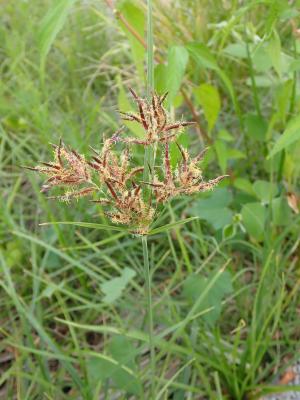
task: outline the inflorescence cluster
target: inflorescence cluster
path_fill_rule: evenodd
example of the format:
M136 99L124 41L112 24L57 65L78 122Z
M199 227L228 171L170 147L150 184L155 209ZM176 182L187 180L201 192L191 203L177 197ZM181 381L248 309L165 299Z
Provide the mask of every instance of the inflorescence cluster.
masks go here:
M157 210L158 206L175 197L192 194L209 190L219 183L225 176L220 176L212 180L205 182L202 176L202 171L199 165L205 151L196 157L192 158L186 149L177 144L176 139L183 127L194 124L194 122L170 121L163 104L167 94L160 96L154 93L150 101L137 96L134 90L129 89L138 108L138 113L121 113L122 120L134 121L141 125L144 132L143 139L132 138L123 136L123 128L118 131L111 137L105 140L100 151L93 150L95 154L88 160L82 155L73 150L68 148L60 141L59 145L54 145L54 162L41 162L38 166L29 169L45 174L47 178L42 187L41 191L46 192L57 186L64 188L64 193L59 196L52 197L68 202L73 199L89 196L101 197L93 201L101 204L109 210L105 213L113 223L124 224L133 232L141 234L146 234ZM158 158L161 164L151 169L149 182L143 181L142 175L145 167L131 165L130 154L130 148L133 144L143 146L158 145L162 147L161 156ZM181 154L181 159L175 168L171 168L170 157L170 144L173 140L176 143ZM125 148L120 154L114 152L114 145L119 142L123 143ZM151 196L146 195L151 189Z

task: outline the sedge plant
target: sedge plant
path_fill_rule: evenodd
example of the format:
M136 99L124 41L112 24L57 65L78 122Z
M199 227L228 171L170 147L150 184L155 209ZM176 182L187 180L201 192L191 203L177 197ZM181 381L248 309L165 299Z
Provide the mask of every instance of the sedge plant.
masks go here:
M193 157L188 150L179 145L176 139L185 127L193 125L194 121L172 120L164 106L167 93L159 94L154 91L153 58L152 3L148 0L147 47L147 97L140 97L131 87L129 90L136 105L137 112L120 111L121 118L126 121L135 121L144 133L141 138L128 136L124 126L104 140L100 149L91 148L93 152L88 158L67 146L62 140L57 144L53 144L54 160L47 162L42 162L36 167L25 167L46 176L41 188L42 193L52 193L49 198L59 200L67 203L84 198L98 204L102 207L107 218L113 223L125 226L128 232L141 237L143 252L147 306L151 377L150 399L155 399L155 345L153 321L153 308L151 292L151 275L147 239L151 226L161 211L172 198L192 195L213 189L226 175L219 176L212 180L204 181L200 164L206 150ZM174 168L170 160L170 144L175 141L181 155L180 160ZM141 166L134 163L134 148L143 147L144 161Z

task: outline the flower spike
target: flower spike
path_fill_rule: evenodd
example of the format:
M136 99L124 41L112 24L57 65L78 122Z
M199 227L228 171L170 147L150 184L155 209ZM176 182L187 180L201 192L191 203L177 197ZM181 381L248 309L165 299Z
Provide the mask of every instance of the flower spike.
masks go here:
M150 100L139 97L133 89L128 88L137 106L138 113L120 112L122 120L135 121L140 125L144 132L144 138L123 137L124 126L119 129L109 138L104 139L101 150L97 150L90 146L93 155L87 161L84 156L73 149L69 149L60 138L58 145L52 144L55 160L47 162L41 162L35 167L24 167L30 170L46 175L46 179L42 185L41 192L46 192L63 189L63 194L47 197L51 199L61 200L68 203L72 200L99 194L96 198L89 201L105 207L105 215L114 223L127 225L130 231L146 235L160 205L175 197L197 193L209 190L213 188L228 175L224 175L207 181L203 180L202 171L199 165L208 149L204 149L197 157L191 157L188 151L176 142L176 138L182 129L195 123L191 121L171 121L163 105L168 93L161 95L154 92ZM134 144L147 146L157 143L158 165L151 166L146 164L150 177L148 181L141 180L141 175L144 170L144 166L132 165L131 150L130 145ZM171 162L170 144L173 140L177 145L181 158L174 169ZM114 149L117 143L125 143L125 148L118 154Z

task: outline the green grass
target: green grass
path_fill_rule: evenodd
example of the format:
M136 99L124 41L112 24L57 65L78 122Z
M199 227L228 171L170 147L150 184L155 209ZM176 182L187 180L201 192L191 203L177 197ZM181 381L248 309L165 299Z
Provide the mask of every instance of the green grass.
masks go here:
M225 172L231 177L214 192L172 202L161 215L148 240L152 286L156 357L155 393L157 399L254 399L265 393L285 390L274 382L297 357L299 350L299 247L300 217L289 205L287 199L299 195L299 83L299 42L293 33L291 19L299 26L297 6L284 1L260 2L232 2L186 1L169 2L160 0L153 3L155 58L155 87L160 91L169 90L172 98L170 113L190 119L198 112L201 124L180 136L181 144L190 146L196 155L205 145L211 146L203 163L205 179ZM4 4L1 9L0 47L0 172L2 201L0 211L0 399L148 399L151 379L141 240L123 231L108 229L103 211L97 206L84 201L68 205L49 200L39 192L40 178L20 167L48 159L51 152L49 142L56 143L60 139L84 153L100 145L103 134L110 135L119 125L118 109L127 110L131 103L125 91L128 85L145 94L145 49L120 21L116 20L105 2L74 2L47 52L41 53L47 12L53 12L53 2L45 0ZM143 36L146 25L146 7L142 1L118 2L119 10L133 29ZM52 224L58 221L100 224L97 229L78 224ZM268 157L279 139L283 145L273 158ZM175 225L178 220L198 216L183 225ZM173 161L179 156L175 146L172 150ZM159 228L173 223L168 231ZM287 135L293 135L289 146Z

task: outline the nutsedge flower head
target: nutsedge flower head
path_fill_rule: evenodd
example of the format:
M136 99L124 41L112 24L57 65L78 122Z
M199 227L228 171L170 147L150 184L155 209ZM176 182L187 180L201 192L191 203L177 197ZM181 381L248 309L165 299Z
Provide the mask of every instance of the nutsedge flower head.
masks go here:
M29 169L45 174L48 178L42 186L42 193L56 187L62 187L66 191L60 196L52 197L68 202L72 199L93 195L101 196L91 201L99 204L108 209L105 213L113 223L126 225L133 233L146 234L155 216L157 207L175 197L192 194L209 190L218 184L226 175L204 182L202 175L202 171L199 165L204 155L205 151L193 158L188 151L177 144L181 155L181 160L173 170L170 161L170 142L174 141L177 135L183 127L194 124L194 122L171 122L163 105L167 94L161 96L154 93L150 101L138 97L134 90L129 89L138 107L138 113L121 113L124 120L135 121L140 124L144 131L145 135L144 139L122 137L123 128L119 130L111 137L105 140L100 151L94 150L94 154L88 162L84 156L71 149L69 149L60 141L59 145L54 145L54 161L45 163ZM130 144L141 145L145 147L157 142L163 149L161 153L160 164L156 166L154 170L159 172L151 173L151 182L143 182L140 175L144 171L144 166L133 166L130 155ZM119 154L114 151L114 145L119 142L125 144L125 149ZM152 193L150 197L144 193L149 191L149 186Z
M154 93L152 97L151 101L138 97L134 90L130 88L130 91L138 107L138 114L133 113L121 112L123 120L134 121L140 124L143 128L145 132L145 137L142 141L135 138L128 138L124 139L125 142L130 143L145 145L145 146L153 144L157 142L167 142L174 139L183 127L195 124L195 122L189 122L179 121L174 123L170 122L166 111L163 106L163 103L167 96L167 93L161 96Z

